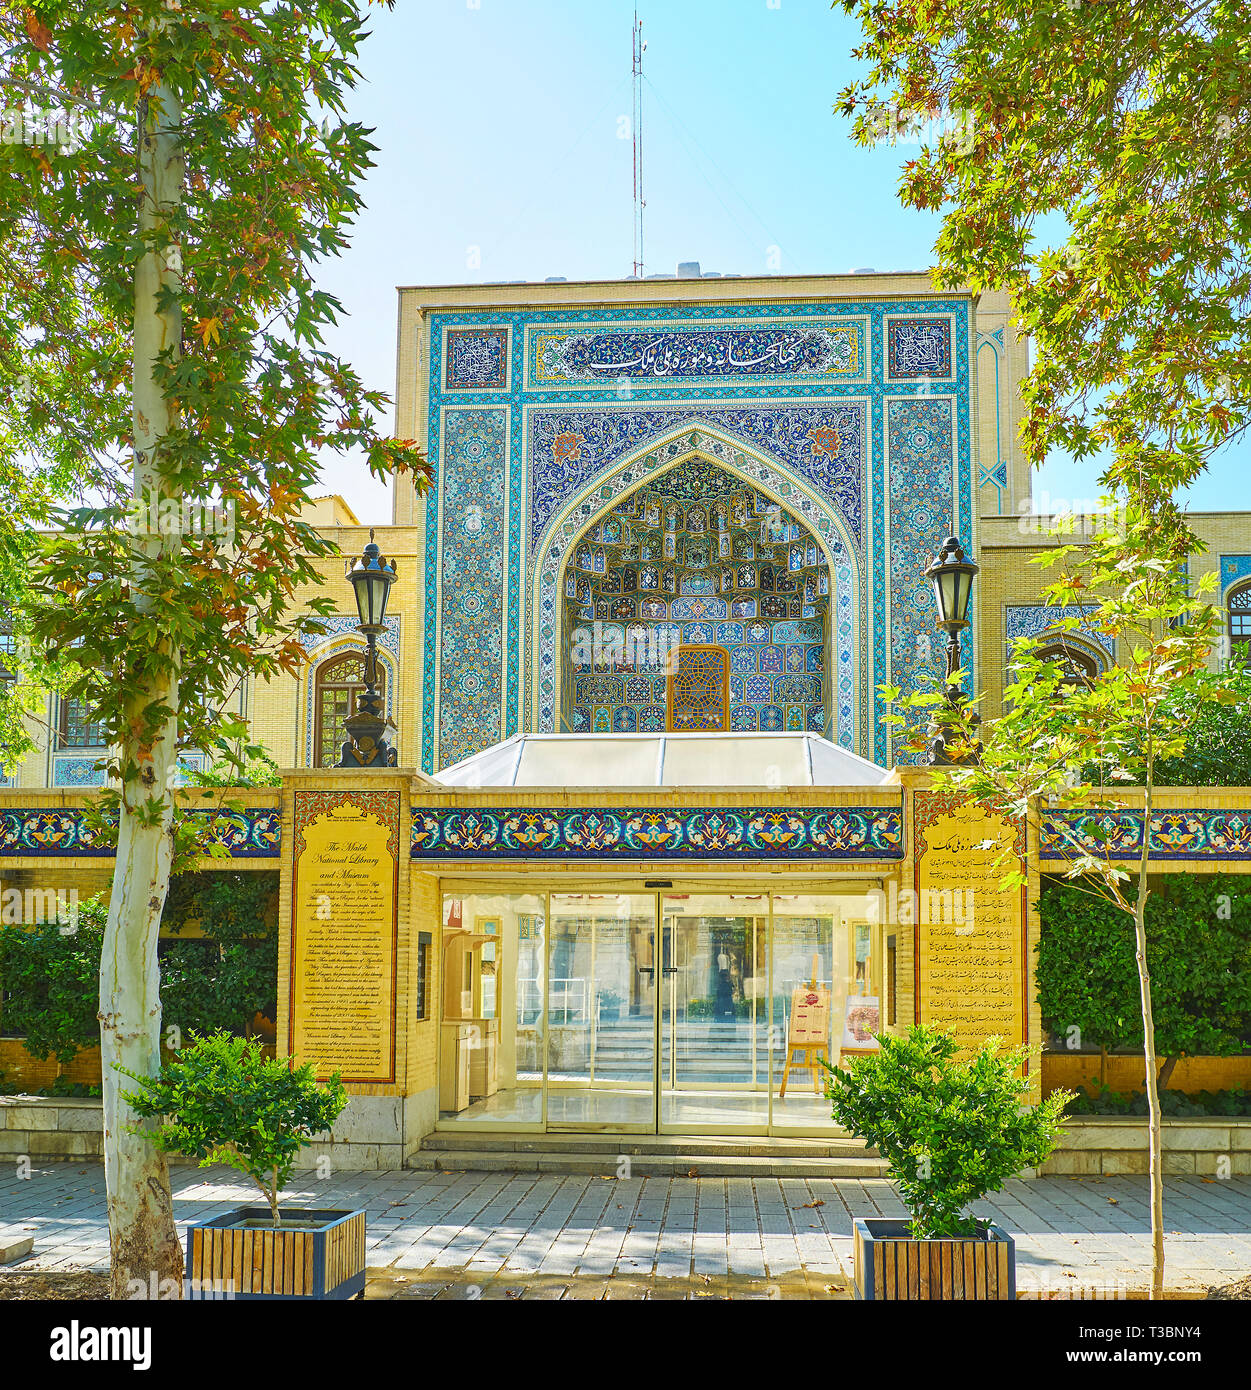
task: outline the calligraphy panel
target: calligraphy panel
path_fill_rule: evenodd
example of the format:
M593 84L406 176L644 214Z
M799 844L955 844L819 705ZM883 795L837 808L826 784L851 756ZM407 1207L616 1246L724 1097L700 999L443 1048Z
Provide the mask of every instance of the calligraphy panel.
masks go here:
M1001 850L1020 846L1018 828L980 807L956 804L917 827L916 1021L949 1027L963 1049L976 1049L988 1036L1000 1036L1008 1046L1027 1040L1025 930L1022 890L999 887L1005 867L995 865Z
M319 1078L338 1071L345 1082L390 1083L396 1079L396 1037L397 899L400 799L399 792L296 792L294 805L295 853L292 900L289 1050L298 1063L312 1062Z

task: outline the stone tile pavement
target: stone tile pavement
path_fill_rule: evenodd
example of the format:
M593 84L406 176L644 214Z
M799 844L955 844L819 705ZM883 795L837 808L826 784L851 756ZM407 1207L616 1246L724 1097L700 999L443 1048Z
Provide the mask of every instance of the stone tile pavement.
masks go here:
M608 1178L583 1175L392 1171L342 1171L321 1181L309 1172L296 1173L285 1200L292 1205L366 1207L372 1297L692 1297L844 1297L850 1285L852 1217L902 1215L905 1210L887 1181L798 1178ZM1139 1295L1147 1284L1150 1254L1144 1177L1016 1179L975 1210L996 1220L1016 1238L1019 1291L1034 1297L1115 1297ZM5 1271L107 1267L103 1168L99 1163L38 1165L23 1179L8 1164L0 1175L0 1236L34 1236L34 1253ZM1166 1178L1166 1252L1169 1290L1176 1296L1202 1296L1208 1286L1251 1275L1251 1178L1214 1179ZM234 1171L179 1166L171 1170L179 1224L259 1200Z

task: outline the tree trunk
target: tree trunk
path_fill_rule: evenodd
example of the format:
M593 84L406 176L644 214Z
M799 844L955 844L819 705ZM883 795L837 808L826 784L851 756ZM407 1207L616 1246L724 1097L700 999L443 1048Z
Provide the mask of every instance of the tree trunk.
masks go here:
M151 670L129 706L120 749L123 771L118 844L100 974L100 1008L106 1190L110 1231L112 1292L115 1299L181 1296L183 1263L173 1216L167 1164L148 1137L154 1121L140 1121L120 1092L131 1084L115 1068L122 1067L148 1077L160 1068L161 1013L157 945L173 854L173 793L177 768L177 720L170 716L153 735L139 736L153 703L176 710L178 691L177 651L165 648L170 670ZM149 508L153 499L179 495L163 480L161 442L176 422L153 373L158 354L181 347L181 313L177 306L158 311L158 291L181 286L177 257L149 249L137 265L135 279L133 407L136 499ZM142 192L138 230L149 234L159 229L182 196L183 166L180 138L181 109L173 92L158 83L140 107L138 154ZM180 547L179 535L160 534L133 538L146 558L136 561L136 593L149 591L143 572L164 546Z
M1158 1087L1160 1091L1168 1089L1172 1075L1179 1060L1178 1056L1170 1056L1165 1059L1159 1073L1158 1082Z
M1164 1263L1162 1132L1151 987L1148 965L1145 913L1149 891L1148 886L1149 839L1153 802L1152 787L1153 773L1152 760L1148 752L1142 849L1134 917L1137 965L1144 1032L1145 1072L1149 1117L1149 1174L1152 1245L1152 1282L1150 1298L1159 1300L1164 1297Z

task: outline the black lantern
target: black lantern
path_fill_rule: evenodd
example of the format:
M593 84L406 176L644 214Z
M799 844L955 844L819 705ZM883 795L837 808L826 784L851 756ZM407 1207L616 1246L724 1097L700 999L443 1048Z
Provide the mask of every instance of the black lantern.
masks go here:
M371 528L370 541L361 556L347 566L346 577L353 586L359 615L359 629L367 634L372 630L376 636L384 630L386 609L390 588L397 578L395 566L382 556Z
M924 573L933 581L939 618L938 625L950 632L953 624L958 628L966 627L968 609L973 579L979 571L979 566L967 559L958 539L951 535L944 542L940 551Z
M387 721L383 711L377 676L377 639L385 630L385 617L389 592L397 576L395 565L382 556L371 528L370 539L361 556L347 565L346 577L353 587L359 615L358 630L366 637L365 689L358 698L356 711L344 721L349 738L342 746L339 768L396 766L397 752L384 737Z
M973 581L980 567L967 557L957 537L949 535L924 574L933 581L938 617L935 624L948 634L946 669L946 700L949 707L959 711L967 698L954 678L961 665L960 632L969 625L968 613ZM949 749L950 731L933 718L929 726L928 760L931 765L950 766L975 759L981 743L975 744L971 755L954 756ZM979 718L975 713L968 717L975 729Z

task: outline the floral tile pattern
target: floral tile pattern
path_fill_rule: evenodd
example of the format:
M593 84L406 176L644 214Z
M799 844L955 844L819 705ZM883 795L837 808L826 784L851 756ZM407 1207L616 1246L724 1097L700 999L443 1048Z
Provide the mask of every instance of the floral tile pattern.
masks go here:
M1149 851L1151 859L1251 859L1251 810L1199 808L1173 810L1151 816ZM1040 828L1040 856L1045 859L1071 859L1083 852L1119 859L1135 859L1142 853L1143 812L1123 810L1114 812L1050 811L1043 816Z
M24 808L0 810L0 857L111 857L114 853L112 830L92 830L82 809ZM190 813L202 826L198 839L205 849L214 844L224 846L232 858L277 858L281 850L281 811L276 808L258 808L241 811L195 810Z
M525 859L607 859L645 855L648 859L899 859L903 857L902 810L898 807L763 808L750 810L715 808L613 810L555 807L550 809L446 808L413 808L410 850L414 859L520 858Z

